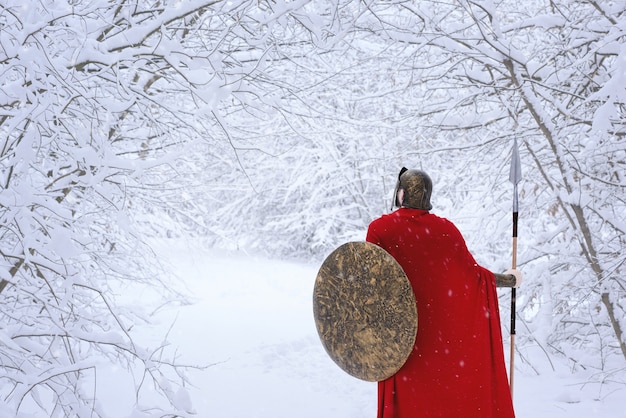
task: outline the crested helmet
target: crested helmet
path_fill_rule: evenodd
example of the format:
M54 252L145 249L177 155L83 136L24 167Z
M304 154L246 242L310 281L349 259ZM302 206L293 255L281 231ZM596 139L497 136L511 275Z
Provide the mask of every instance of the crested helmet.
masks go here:
M428 210L433 209L430 200L433 186L431 178L425 172L420 170L410 169L403 167L400 171L394 195L394 200L395 206L415 209Z

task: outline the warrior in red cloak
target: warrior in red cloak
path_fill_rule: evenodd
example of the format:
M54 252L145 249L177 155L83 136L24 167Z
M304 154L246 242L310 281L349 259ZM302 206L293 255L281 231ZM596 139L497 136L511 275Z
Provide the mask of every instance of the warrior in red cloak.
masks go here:
M504 360L495 277L493 273L478 265L468 250L460 231L449 221L430 213L432 182L425 172L403 169L400 173L395 195L395 205L400 208L373 221L368 228L367 241L379 245L394 257L403 268L412 285L418 309L418 331L413 350L400 370L394 375L378 383L378 418L514 418L514 413ZM522 275L517 270L506 272L515 274L518 285Z

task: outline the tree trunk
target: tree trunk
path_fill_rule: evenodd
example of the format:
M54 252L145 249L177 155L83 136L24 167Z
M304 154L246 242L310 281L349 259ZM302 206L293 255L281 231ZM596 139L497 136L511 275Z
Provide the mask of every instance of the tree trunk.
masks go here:
M561 174L563 183L568 194L572 194L573 188L567 175L567 169L560 157L559 146L547 122L542 119L540 112L536 105L541 102L533 93L531 88L522 85L518 76L513 62L506 58L503 62L509 73L514 84L518 89L523 101L552 149L558 169ZM604 271L598 260L597 253L594 246L590 229L585 216L583 207L578 204L564 202L561 198L557 198L559 205L563 210L573 228L579 232L579 243L583 253L596 278L597 282L601 283L606 279ZM626 360L626 344L623 339L623 332L620 324L615 314L615 308L607 292L602 292L601 300L606 309L614 332L623 355ZM543 176L552 189L554 188L547 177L546 172L542 171ZM570 214L569 209L573 212L574 216Z

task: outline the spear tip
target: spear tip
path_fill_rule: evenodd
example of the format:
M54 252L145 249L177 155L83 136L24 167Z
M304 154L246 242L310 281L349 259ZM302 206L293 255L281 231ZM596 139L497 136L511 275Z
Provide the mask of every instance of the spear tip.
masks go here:
M517 139L515 137L512 152L510 173L509 178L510 182L516 185L520 182L522 176L521 169L521 162L518 149Z

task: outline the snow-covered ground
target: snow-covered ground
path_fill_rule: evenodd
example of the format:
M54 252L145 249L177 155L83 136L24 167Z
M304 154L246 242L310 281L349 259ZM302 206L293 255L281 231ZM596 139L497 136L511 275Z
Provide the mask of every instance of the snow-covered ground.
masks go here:
M188 374L195 386L189 388L189 400L198 417L226 418L374 418L376 413L376 385L353 378L342 371L328 357L318 339L312 313L312 289L319 266L264 259L239 253L226 253L203 249L189 243L171 241L157 247L163 258L175 266L184 284L195 299L194 304L165 310L158 316L162 334L169 332L167 339L174 346L178 346L179 360L188 363L211 366L203 370L192 370ZM540 349L525 348L521 351L525 359L517 357L514 400L518 418L559 418L626 417L626 388L623 383L594 384L592 373L571 375L566 366L552 355L551 360L554 370ZM132 400L116 397L114 404L121 410L126 410ZM533 368L528 365L526 358L532 359Z

